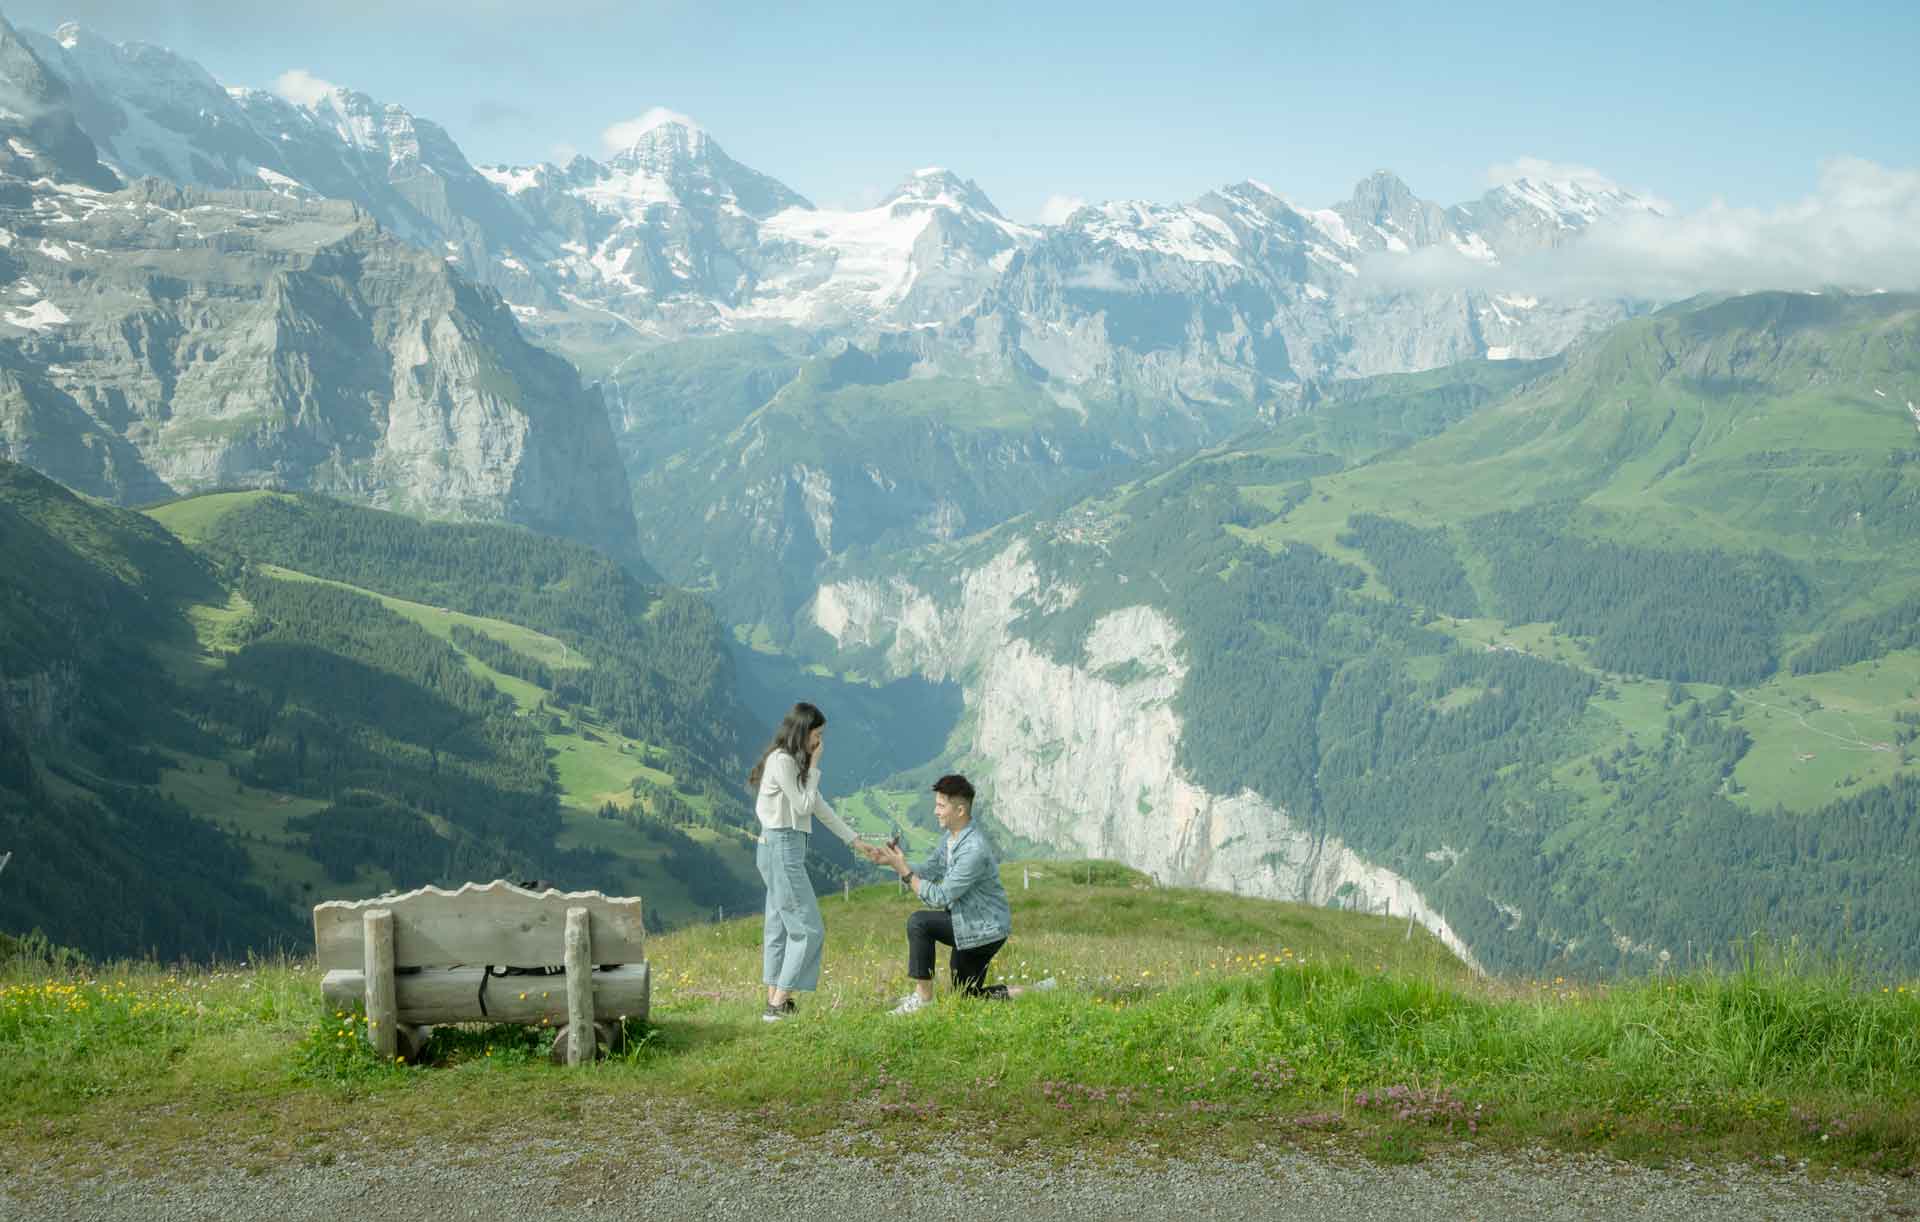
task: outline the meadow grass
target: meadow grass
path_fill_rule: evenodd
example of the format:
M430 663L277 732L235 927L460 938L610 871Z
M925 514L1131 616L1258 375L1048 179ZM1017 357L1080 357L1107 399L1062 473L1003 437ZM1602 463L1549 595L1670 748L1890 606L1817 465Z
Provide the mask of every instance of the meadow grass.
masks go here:
M174 534L191 543L199 542L217 519L233 510L250 506L266 499L277 499L284 495L262 490L252 490L191 496L149 508L143 511Z
M275 565L263 564L258 566L261 572L282 580L314 583L351 591L376 600L436 637L451 644L453 627L457 625L491 637L554 670L590 669L590 664L578 651L570 649L556 638L505 620L477 616L398 598L369 589L307 574ZM487 667L484 672L506 690L512 690L513 679ZM521 680L521 686L538 694L540 690Z
M1920 651L1904 650L1832 671L1798 676L1781 672L1759 686L1737 693L1740 722L1754 742L1733 773L1748 797L1758 794L1791 810L1808 811L1871 786L1886 784L1906 763L1899 747L1897 714L1920 712L1920 700L1910 694L1920 690Z
M597 1113L634 1116L658 1099L735 1117L732 1132L858 1130L907 1146L960 1138L1025 1159L1063 1150L1170 1155L1293 1143L1332 1144L1399 1160L1444 1143L1602 1150L1641 1161L1803 1158L1814 1164L1906 1173L1920 1167L1920 992L1912 982L1874 982L1786 947L1752 949L1720 969L1605 983L1475 979L1434 939L1400 921L1198 891L1148 888L1141 876L1109 864L1043 862L1005 866L1017 930L992 967L1001 983L1056 979L1059 988L998 1002L951 997L910 1018L885 1012L904 991L902 925L912 906L890 883L823 899L829 941L821 986L786 1023L762 1024L758 920L688 927L650 942L655 987L650 1022L628 1021L626 1049L589 1070L558 1070L544 1061L545 1032L505 1027L440 1028L422 1066L376 1064L358 1014L323 1007L312 965L288 959L208 970L131 965L53 970L43 958L17 957L0 978L1 1162L78 1149L97 1162L232 1142L256 1162L325 1159L349 1143L362 1102L378 1111L384 1131L449 1137L534 1136Z

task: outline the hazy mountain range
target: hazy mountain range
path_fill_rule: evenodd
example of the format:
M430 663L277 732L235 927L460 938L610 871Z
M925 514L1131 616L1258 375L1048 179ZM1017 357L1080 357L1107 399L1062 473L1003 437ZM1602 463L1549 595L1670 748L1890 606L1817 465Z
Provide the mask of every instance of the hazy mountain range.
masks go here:
M981 317L1045 332L1009 344L1069 381L1086 375L1085 363L1049 355L1052 332L1103 331L1106 347L1153 350L1173 315L1144 332L1125 316L1164 312L1169 296L1241 302L1232 318L1191 319L1194 340L1211 342L1222 362L1288 380L1391 371L1468 356L1541 355L1571 337L1559 304L1469 295L1448 302L1444 332L1417 342L1382 340L1376 310L1355 318L1352 303L1372 294L1358 265L1369 255L1443 248L1486 264L1570 241L1599 219L1656 205L1604 182L1516 180L1453 208L1426 202L1384 170L1329 208L1304 207L1251 180L1180 205L1126 201L1084 207L1055 227L1011 223L974 183L942 168L916 169L869 209L822 210L770 176L736 162L694 120L659 109L621 132L627 144L601 161L579 155L565 165L478 166L432 121L348 88L320 91L297 103L266 90L224 87L190 59L141 43L119 44L70 24L23 41L70 94L72 117L123 180L149 175L186 185L351 199L399 237L445 257L471 279L499 290L537 330L613 323L664 338L781 323L806 329L949 325L982 304ZM1245 328L1238 352L1226 334Z

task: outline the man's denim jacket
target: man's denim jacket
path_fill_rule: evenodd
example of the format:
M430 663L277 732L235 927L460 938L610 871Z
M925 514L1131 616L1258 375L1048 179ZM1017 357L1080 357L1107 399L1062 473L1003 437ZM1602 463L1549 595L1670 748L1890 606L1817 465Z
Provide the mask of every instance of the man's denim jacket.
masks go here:
M1007 938L1011 931L1010 904L999 875L998 862L985 834L971 822L950 845L944 833L915 870L917 895L927 906L947 909L953 918L955 949L969 949Z

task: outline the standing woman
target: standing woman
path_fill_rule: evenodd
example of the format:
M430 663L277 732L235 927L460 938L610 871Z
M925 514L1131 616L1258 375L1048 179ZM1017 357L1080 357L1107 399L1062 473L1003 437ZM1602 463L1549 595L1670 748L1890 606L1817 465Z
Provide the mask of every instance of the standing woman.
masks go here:
M841 840L854 845L855 834L818 793L825 717L815 705L800 701L788 712L748 778L749 787L756 791L756 812L762 831L756 854L757 865L767 889L763 943L763 977L768 990L763 1022L778 1022L794 1011L792 992L815 990L819 977L824 928L819 906L804 864L814 816Z

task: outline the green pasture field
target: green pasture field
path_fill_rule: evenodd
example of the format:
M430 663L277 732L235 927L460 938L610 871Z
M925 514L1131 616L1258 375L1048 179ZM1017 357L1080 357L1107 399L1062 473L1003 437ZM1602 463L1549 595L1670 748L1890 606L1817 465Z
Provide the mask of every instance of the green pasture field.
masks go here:
M76 964L42 946L16 944L0 975L0 1173L52 1160L75 1176L152 1164L323 1165L356 1149L369 1110L380 1115L383 1139L538 1140L600 1112L666 1101L726 1117L744 1157L769 1129L806 1136L837 1129L931 1153L953 1139L1011 1158L1174 1156L1310 1143L1403 1163L1443 1149L1547 1147L1604 1153L1649 1165L1804 1158L1816 1170L1920 1171L1920 990L1914 981L1865 979L1786 947L1732 947L1707 970L1613 982L1476 978L1423 930L1408 938L1404 921L1206 892L1160 888L1112 863L1043 863L1042 882L1020 891L1021 861L1002 867L1014 896L1014 932L991 972L1008 986L1057 985L996 1003L947 995L916 1016L887 1013L904 990L902 924L913 906L889 884L823 898L828 942L821 985L786 1023L762 1024L758 916L688 927L650 941L654 1001L648 1021L627 1020L623 1052L577 1071L550 1066L538 1028L441 1027L418 1065L376 1064L357 1013L322 1006L314 966L294 959L211 968Z

